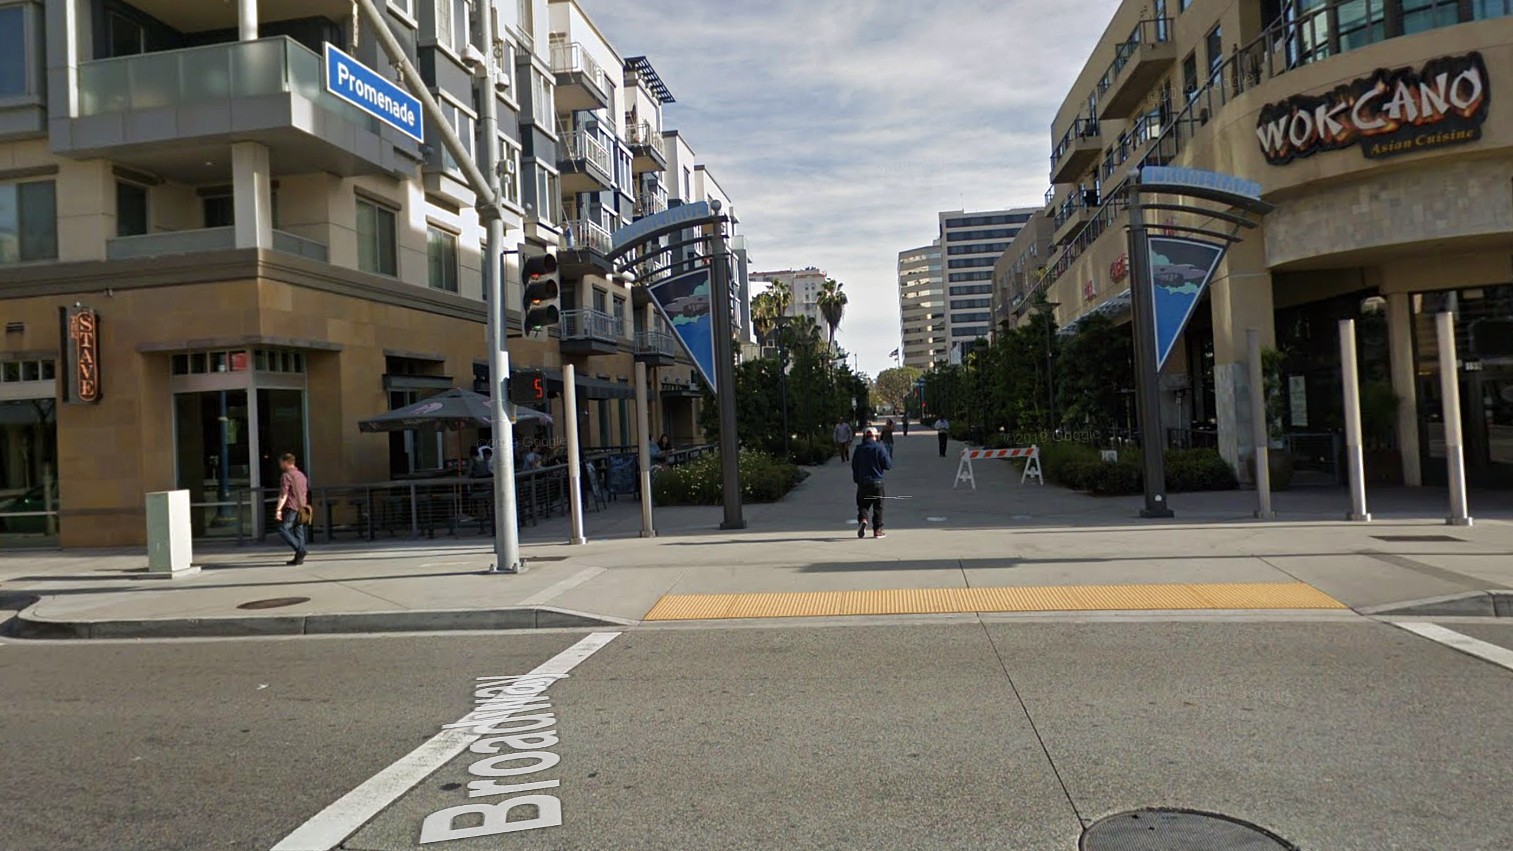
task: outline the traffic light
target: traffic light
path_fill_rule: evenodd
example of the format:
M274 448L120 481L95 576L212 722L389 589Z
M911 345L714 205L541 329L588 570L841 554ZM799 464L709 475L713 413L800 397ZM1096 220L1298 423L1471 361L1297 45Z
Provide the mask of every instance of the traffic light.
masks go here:
M526 258L522 266L523 300L522 311L524 329L527 333L539 328L555 325L560 321L560 281L557 258L552 253Z
M544 372L537 370L513 370L508 379L508 397L511 404L535 407L545 403L547 399L546 379Z

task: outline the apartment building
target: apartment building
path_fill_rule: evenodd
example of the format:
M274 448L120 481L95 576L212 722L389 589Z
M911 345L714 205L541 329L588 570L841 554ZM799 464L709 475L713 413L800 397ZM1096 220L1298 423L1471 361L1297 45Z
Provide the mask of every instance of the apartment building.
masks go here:
M824 271L814 267L808 267L801 269L789 269L753 273L758 280L774 283L783 283L789 287L792 296L785 315L795 317L806 317L814 321L817 326L823 330L827 327L822 313L819 307L819 298L828 277Z
M924 370L948 359L950 342L940 240L936 240L929 245L905 250L899 253L897 267L900 307L902 364Z
M987 338L993 330L992 271L994 265L1013 239L1038 208L1018 208L970 212L959 210L938 213L939 235L945 276L951 356L956 362L980 340Z
M1499 109L1494 92L1513 83L1513 3L1508 0L1154 0L1122 2L1054 119L1051 135L1053 253L1040 286L1068 328L1093 311L1128 316L1128 269L1124 183L1140 165L1175 165L1220 171L1258 182L1275 209L1229 253L1162 376L1164 424L1211 442L1245 474L1242 461L1250 452L1245 330L1257 328L1267 346L1283 352L1287 443L1328 447L1343 425L1338 320L1356 319L1361 379L1372 397L1399 401L1368 410L1375 453L1369 476L1414 484L1444 482L1446 466L1434 317L1441 310L1455 313L1468 476L1474 485L1513 488L1513 198L1513 111ZM1198 224L1164 215L1155 224Z
M1043 272L1050 250L1053 233L1052 217L1047 211L1037 209L1023 225L993 265L993 306L994 324L1015 322L1014 310L1024 303Z
M46 515L38 540L70 546L136 545L144 541L144 493L186 488L195 506L195 535L227 534L235 495L276 484L278 453L295 451L316 484L366 483L438 469L488 433L360 435L356 421L456 385L488 392L482 241L476 198L437 138L436 120L448 121L467 146L499 145L505 186L505 310L518 329L520 256L553 249L562 259L565 316L561 329L508 341L514 366L546 370L555 420L562 422L561 366L577 364L584 444L603 447L633 443L630 383L637 358L657 369L653 428L686 440L696 435L697 394L687 391L690 369L603 260L609 235L662 193L662 105L672 100L646 60L622 60L573 0L494 0L491 19L486 0L386 0L384 23L422 73L444 114L426 116L426 145L379 122L327 91L322 51L329 42L389 79L397 78L366 21L354 21L351 2L193 3L182 0L0 0L0 501L0 515L17 510ZM499 138L478 139L480 97L497 98ZM501 78L491 87L475 78L476 57L490 50L503 57ZM23 525L0 516L0 542Z

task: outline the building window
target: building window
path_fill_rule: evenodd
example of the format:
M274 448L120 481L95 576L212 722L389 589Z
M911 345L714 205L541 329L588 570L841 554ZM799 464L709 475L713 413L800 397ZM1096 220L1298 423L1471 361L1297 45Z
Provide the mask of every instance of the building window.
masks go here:
M427 228L428 280L431 288L457 293L459 289L458 241L455 234L432 227Z
M607 312L607 293L603 290L594 287L592 299L593 298L592 306L594 310L603 313Z
M357 198L357 224L359 267L362 271L392 276L397 275L396 216L395 211L363 198Z
M230 194L209 196L202 199L203 225L206 228L234 227L234 198Z
M440 45L450 50L456 50L453 8L453 0L433 0L434 18L433 24L435 41Z
M1206 52L1209 66L1209 74L1211 78L1218 73L1223 62L1222 32L1220 25L1215 25L1208 33L1205 39Z
M145 29L142 24L118 13L110 13L108 20L110 57L138 55L146 52Z
M1182 64L1183 98L1184 103L1191 100L1198 90L1197 65L1196 53L1192 52L1187 55Z
M518 206L521 202L520 172L521 168L521 150L502 136L499 139L499 151L498 156L503 168L502 183L505 200Z
M476 160L475 134L475 121L473 116L454 103L444 98L439 98L442 113L461 141L469 157ZM445 145L441 145L443 167L449 171L460 172L460 167Z
M613 315L617 324L617 328L623 328L626 302L624 298L617 296L613 300Z
M55 380L55 361L51 359L39 360L12 360L0 361L0 383L11 383L45 381Z
M0 7L0 97L18 96L30 93L29 74L30 54L26 22L26 9L21 5Z
M1402 12L1402 34L1409 35L1440 27L1453 25L1459 22L1459 0L1401 0ZM1346 5L1360 7L1360 3L1340 5L1340 28L1342 40L1346 32ZM1369 38L1355 43L1350 43L1343 45L1344 50L1370 42ZM1365 16L1363 10L1355 9L1352 17L1359 20ZM1365 25L1358 24L1357 29Z
M117 236L133 236L147 234L149 229L148 212L148 190L140 185L119 181L116 186Z
M1472 20L1480 20L1513 15L1513 0L1472 0Z
M54 260L58 251L55 185L53 181L0 184L0 264Z
M388 0L388 5L400 12L405 16L413 19L414 15L414 0Z

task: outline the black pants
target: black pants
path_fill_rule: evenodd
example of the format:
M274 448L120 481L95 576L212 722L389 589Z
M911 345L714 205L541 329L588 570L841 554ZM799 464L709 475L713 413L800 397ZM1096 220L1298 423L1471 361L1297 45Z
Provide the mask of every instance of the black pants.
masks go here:
M839 453L841 461L846 462L850 460L850 456L851 442L849 441L837 443Z
M949 437L947 432L941 429L938 433L939 454L942 458L946 457L947 445Z
M874 530L881 530L883 526L884 485L881 480L859 482L857 489L858 523L867 520L869 506L871 511L871 522Z

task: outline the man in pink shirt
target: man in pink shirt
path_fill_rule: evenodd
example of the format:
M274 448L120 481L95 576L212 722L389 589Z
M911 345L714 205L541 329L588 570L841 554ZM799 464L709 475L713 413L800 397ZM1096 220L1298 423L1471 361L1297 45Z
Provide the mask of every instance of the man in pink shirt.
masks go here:
M298 469L295 456L291 453L284 453L278 461L282 471L280 493L275 514L279 521L278 533L294 552L294 556L287 565L303 565L307 555L306 543L308 528L301 518L302 510L309 505L307 477Z

